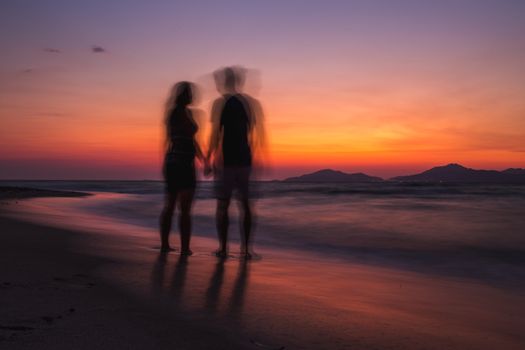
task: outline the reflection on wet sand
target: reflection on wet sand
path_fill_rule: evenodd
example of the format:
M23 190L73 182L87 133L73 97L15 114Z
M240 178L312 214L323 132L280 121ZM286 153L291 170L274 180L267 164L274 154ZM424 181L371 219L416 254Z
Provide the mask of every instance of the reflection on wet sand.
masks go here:
M236 278L230 298L229 303L228 314L233 317L237 317L241 315L244 305L245 297L249 279L249 270L250 264L249 260L241 260L238 269Z
M170 285L170 294L176 303L184 303L183 297L185 282L186 284L186 279L188 263L188 255L180 255L175 266L172 279Z
M211 270L201 265L203 261L188 262L194 258L178 255L174 265L170 264L169 253L160 253L154 262L151 272L151 293L157 297L161 295L167 296L169 302L186 308L196 308L214 314L220 313L231 318L238 318L242 313L249 281L249 271L251 262L247 260L240 260L218 259ZM168 272L170 268L174 268L172 273ZM189 265L194 265L192 269ZM208 260L205 265L209 264Z
M167 253L161 252L158 256L154 263L151 275L151 289L152 293L156 294L160 294L162 292L165 276L165 272L167 260Z
M210 279L208 288L206 294L206 309L213 313L216 312L219 300L221 288L223 284L224 276L224 264L226 259L219 258L215 266L214 271Z

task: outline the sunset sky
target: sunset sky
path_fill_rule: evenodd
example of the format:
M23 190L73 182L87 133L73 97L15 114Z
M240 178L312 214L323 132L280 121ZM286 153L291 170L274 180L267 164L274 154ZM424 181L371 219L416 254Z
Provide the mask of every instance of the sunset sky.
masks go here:
M525 167L525 0L492 0L452 1L342 0L144 1L4 0L0 2L0 170L1 179L160 179L163 104L173 83L182 80L195 81L201 88L202 132L206 136L210 103L217 96L210 75L218 67L239 64L251 70L246 90L260 100L265 110L273 172L267 178L281 178L324 168L388 177L416 172L452 162L475 168Z

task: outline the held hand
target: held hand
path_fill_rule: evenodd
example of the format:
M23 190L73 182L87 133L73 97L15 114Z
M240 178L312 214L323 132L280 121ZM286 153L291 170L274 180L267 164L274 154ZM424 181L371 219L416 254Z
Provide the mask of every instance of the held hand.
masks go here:
M204 176L209 177L211 174L213 170L208 159L205 159L203 172L204 174Z

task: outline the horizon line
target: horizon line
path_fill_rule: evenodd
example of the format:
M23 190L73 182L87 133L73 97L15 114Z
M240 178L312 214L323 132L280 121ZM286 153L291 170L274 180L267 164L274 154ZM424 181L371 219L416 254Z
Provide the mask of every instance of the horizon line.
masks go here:
M372 175L368 173L361 171L349 173L339 170L331 168L321 168L312 172L286 177L282 179L278 179L252 180L255 182L268 182L283 181L289 178L299 177L321 171L328 170L340 172L351 175L356 174L363 174L365 175L379 178L384 181L388 181L397 177L417 175L428 170L440 167L445 167L451 165L458 165L467 169L491 171L496 171L500 172L499 170L491 169L477 169L464 166L459 163L451 162L444 165L440 165L434 166L415 174L407 175L398 175L385 178L381 176ZM69 178L57 179L20 179L6 178L4 179L0 178L0 181L4 182L13 181L25 182L36 181L46 181L50 182L55 181L74 181L79 182L86 181L84 182L109 181L132 182L164 182L164 179L73 179ZM515 169L523 169L525 168L511 166L504 169L504 170ZM197 182L213 182L216 180L206 180L198 179Z

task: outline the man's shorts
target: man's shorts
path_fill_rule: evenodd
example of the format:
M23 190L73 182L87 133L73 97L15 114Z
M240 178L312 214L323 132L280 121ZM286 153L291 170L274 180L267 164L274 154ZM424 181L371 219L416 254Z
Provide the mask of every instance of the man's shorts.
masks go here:
M249 189L250 185L250 181L251 167L233 166L227 166L222 169L216 174L215 183L215 191L218 200L227 200L231 199L233 191L236 190L239 200L248 200L250 197L250 193Z

